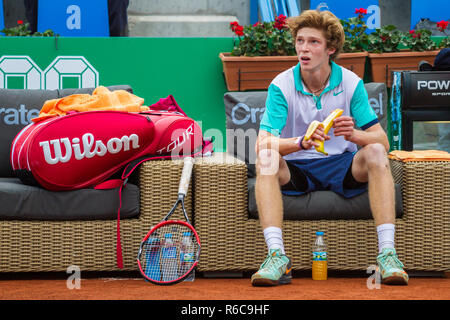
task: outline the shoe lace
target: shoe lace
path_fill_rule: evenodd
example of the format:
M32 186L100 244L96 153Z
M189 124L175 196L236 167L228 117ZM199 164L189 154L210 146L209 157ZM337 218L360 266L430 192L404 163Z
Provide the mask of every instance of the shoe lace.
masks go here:
M389 267L398 268L403 268L404 266L402 262L398 259L397 255L392 252L389 252L384 255L380 257L381 262L385 265Z
M273 267L278 268L280 268L283 264L284 263L280 256L276 255L275 256L269 255L265 260L261 266L261 270L263 268L268 268L268 269Z

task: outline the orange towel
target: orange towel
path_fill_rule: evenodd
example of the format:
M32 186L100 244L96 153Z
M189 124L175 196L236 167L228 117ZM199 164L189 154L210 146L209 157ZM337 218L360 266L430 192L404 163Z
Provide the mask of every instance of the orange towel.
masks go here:
M71 111L81 112L88 111L102 111L106 110L113 111L139 112L149 110L148 106L143 106L144 99L130 93L124 90L116 90L112 92L105 87L99 86L93 91L92 95L86 94L74 94L62 98L47 100L44 104L40 112L38 117L32 119L34 123L41 121L50 117L67 115L66 114Z
M397 160L405 162L414 161L450 161L450 155L448 152L439 150L420 150L408 151L396 150L390 152L388 156L391 159Z

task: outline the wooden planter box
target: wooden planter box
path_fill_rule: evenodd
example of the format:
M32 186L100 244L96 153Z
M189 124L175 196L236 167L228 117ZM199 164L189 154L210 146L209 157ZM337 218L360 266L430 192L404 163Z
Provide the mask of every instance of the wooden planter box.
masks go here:
M357 52L353 53L341 53L337 59L335 59L335 62L339 65L354 72L356 74L362 79L364 78L365 68L366 57L368 56L368 52Z
M255 57L231 56L230 53L220 53L219 56L222 61L226 84L229 91L262 90L267 90L268 87L273 79L280 73L291 67L296 65L299 62L297 56L259 56Z
M231 56L230 53L220 53L219 57L222 61L226 84L229 91L263 90L267 89L273 79L280 73L297 64L298 60L297 56L259 56L255 57ZM367 56L367 52L359 52L357 53L343 53L336 59L336 63L354 72L360 77L364 78L364 70L365 60Z
M392 53L380 53L382 54L369 53L369 57L372 71L372 81L377 82L386 83L387 87L392 87L392 71L414 70L418 70L419 61L426 60L432 65L436 56L439 52L439 49L434 51L426 51L422 52L408 51L404 51Z

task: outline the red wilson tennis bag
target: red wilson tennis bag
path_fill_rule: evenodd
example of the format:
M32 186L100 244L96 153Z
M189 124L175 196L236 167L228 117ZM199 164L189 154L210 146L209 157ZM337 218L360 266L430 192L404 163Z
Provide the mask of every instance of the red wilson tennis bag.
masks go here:
M123 174L124 180L138 164L144 161L157 158L173 158L204 153L212 150L212 144L203 140L201 129L195 121L187 116L178 106L171 95L150 107L150 111L139 113L108 111L77 112L62 116L53 117L27 126L15 137L11 147L11 162L13 170L24 183L38 185L53 191L71 190L96 186L126 165L136 160L140 160Z

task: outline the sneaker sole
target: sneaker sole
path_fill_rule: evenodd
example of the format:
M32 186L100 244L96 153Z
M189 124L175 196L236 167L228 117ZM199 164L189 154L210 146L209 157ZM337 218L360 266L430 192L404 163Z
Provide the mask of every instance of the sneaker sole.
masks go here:
M383 284L394 285L406 285L408 284L408 280L401 276L398 276L394 275L381 280Z
M290 284L291 282L292 277L284 275L278 280L274 280L266 278L256 278L252 279L252 285L255 286L275 286L279 285Z

